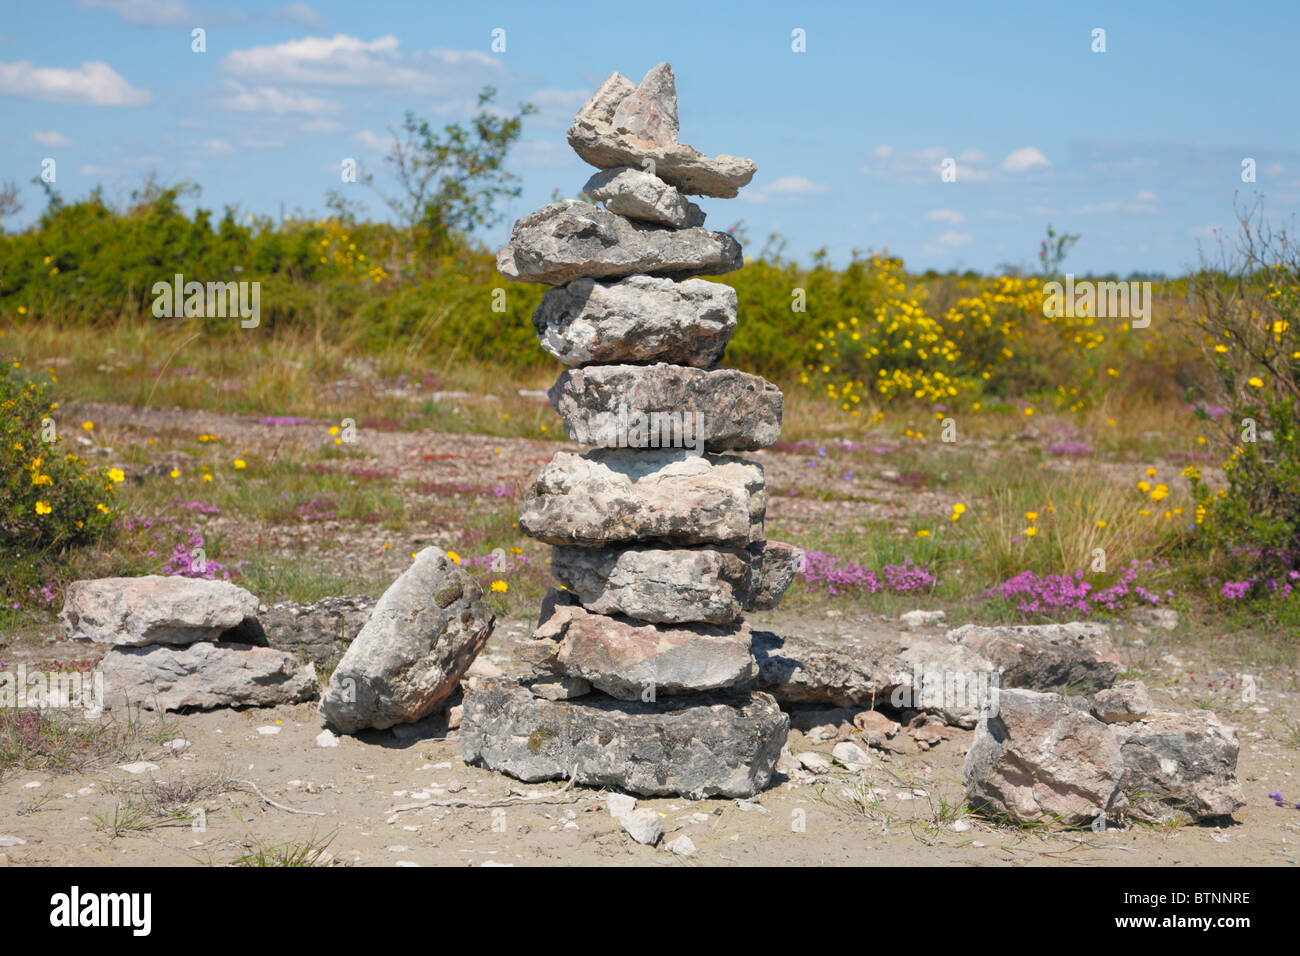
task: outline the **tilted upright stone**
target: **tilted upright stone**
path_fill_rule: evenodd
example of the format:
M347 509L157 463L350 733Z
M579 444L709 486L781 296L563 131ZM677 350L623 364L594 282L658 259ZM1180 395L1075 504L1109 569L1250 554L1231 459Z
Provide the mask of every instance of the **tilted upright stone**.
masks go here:
M568 138L581 157L604 171L590 177L584 192L606 208L572 201L555 202L518 221L496 258L505 278L552 284L532 318L543 348L569 366L548 394L570 437L595 449L580 455L560 451L543 470L524 501L520 529L552 546L552 575L562 588L544 598L540 623L523 655L542 671L529 682L481 681L466 694L461 732L463 758L529 781L558 778L645 794L749 797L768 785L789 724L771 696L750 689L759 672L745 610L775 607L803 562L800 549L762 538L767 496L761 465L719 452L769 447L781 432L782 394L774 384L734 369L715 368L736 328L735 290L691 276L721 274L743 265L740 247L730 235L702 229L705 214L682 194L730 197L754 175L754 163L725 155L711 159L677 142L679 126L674 74L665 62L650 70L640 85L612 73L580 110Z

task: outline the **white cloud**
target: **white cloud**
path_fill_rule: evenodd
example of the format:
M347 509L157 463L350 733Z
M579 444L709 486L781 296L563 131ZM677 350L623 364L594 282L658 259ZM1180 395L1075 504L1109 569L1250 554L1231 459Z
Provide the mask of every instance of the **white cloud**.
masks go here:
M395 143L395 139L389 134L377 134L369 129L362 129L354 136L357 142L369 149L379 152L387 153L391 151Z
M829 192L829 185L814 182L803 176L797 175L788 175L777 179L747 193L742 192L741 197L754 202L765 202L773 200L791 200L798 197L822 194Z
M1154 192L1148 191L1137 192L1136 199L1141 202L1152 202L1156 200L1157 196Z
M30 135L32 140L41 145L53 148L64 147L70 147L74 145L72 141L58 132L53 130L48 131L33 131Z
M120 175L122 171L117 167L108 167L88 164L82 166L79 171L81 175L85 176L108 177L116 177Z
M1002 168L1009 172L1022 172L1040 166L1051 166L1050 162L1043 153L1035 147L1029 146L1012 151L1002 162Z
M278 44L232 51L221 60L223 71L238 77L269 82L338 87L397 87L408 93L435 93L445 95L453 89L478 88L487 77L502 77L505 70L500 60L488 53L479 51L434 50L405 53L399 49L399 40L391 34L367 41L343 33L330 37L307 37Z
M214 138L203 141L202 146L204 152L208 155L214 156L229 155L233 153L234 149L229 142L221 139Z
M228 95L222 103L225 108L243 112L253 112L277 115L298 115L321 116L337 112L339 107L336 102L295 91L287 91L265 86L250 89L235 81L226 81Z
M307 3L299 2L292 2L276 8L271 11L272 18L291 23L310 29L325 29L325 19Z
M949 222L955 225L963 222L965 218L961 213L954 210L941 208L931 210L925 214L925 219L931 221Z
M153 101L150 91L135 88L103 61L86 61L77 69L36 67L26 60L0 64L0 93L48 101L99 106L139 106Z
M983 165L987 159L980 150L970 149L957 153L939 145L911 150L901 150L886 146L878 146L873 151L874 160L860 170L865 175L880 178L890 182L925 183L939 181L944 170L944 162L951 159L956 165L956 178L958 182L984 181L990 177L990 171Z
M158 27L163 26L195 26L197 14L188 7L184 0L78 0L78 7L83 8L101 8L110 10L116 13L124 20L133 24Z
M951 248L959 247L970 243L973 239L972 234L950 231L944 233L938 237L938 243L943 246Z

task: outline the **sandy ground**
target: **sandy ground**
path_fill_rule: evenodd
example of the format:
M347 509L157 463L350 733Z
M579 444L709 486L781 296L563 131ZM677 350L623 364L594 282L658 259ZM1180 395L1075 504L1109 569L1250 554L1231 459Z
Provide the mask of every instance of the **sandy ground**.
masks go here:
M179 754L160 748L149 757L158 769L134 774L112 767L80 774L11 773L0 784L0 833L27 841L0 850L9 865L223 865L261 847L329 840L323 859L335 865L913 865L1085 865L1089 866L1294 865L1300 855L1300 810L1276 807L1266 794L1275 790L1300 800L1300 754L1291 735L1300 705L1290 674L1259 675L1258 700L1243 705L1234 676L1217 670L1192 650L1154 651L1136 630L1120 630L1120 652L1143 667L1159 706L1194 710L1207 694L1220 694L1216 711L1237 728L1241 741L1239 775L1249 803L1228 823L1167 828L1141 826L1086 833L1016 830L965 815L966 831L942 807L962 803L961 763L973 732L954 729L953 739L929 751L890 755L872 749L873 767L862 774L836 769L803 782L781 777L755 801L654 799L639 802L661 814L666 836L657 848L636 844L605 809L602 792L553 784L528 785L461 762L457 735L436 718L404 730L343 737L335 749L316 746L322 725L313 704L168 716L169 735L190 742ZM195 801L204 812L203 830L194 820L113 835L103 823L157 782L169 787L210 781L221 775L240 780ZM777 612L754 620L775 630L882 627L878 618L799 619ZM530 622L503 619L485 653L485 660L511 672L514 645ZM829 753L836 740L811 741L803 731L791 730L790 751ZM666 842L688 835L698 851L686 858L666 850ZM810 729L819 722L811 711L794 712L794 724ZM514 799L506 806L476 805Z

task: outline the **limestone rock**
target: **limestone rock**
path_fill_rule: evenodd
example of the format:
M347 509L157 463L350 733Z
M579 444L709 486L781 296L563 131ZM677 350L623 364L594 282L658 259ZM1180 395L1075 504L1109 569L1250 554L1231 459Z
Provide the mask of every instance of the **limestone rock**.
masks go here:
M1144 719L1152 711L1153 705L1146 685L1141 680L1120 683L1111 688L1101 690L1092 696L1090 709L1094 716L1105 723L1121 723Z
M550 544L593 546L652 541L686 545L707 543L741 547L762 540L766 497L762 466L732 457L700 456L680 449L647 451L603 449L580 455L560 451L541 472L525 499L519 527L527 534Z
M350 642L354 640L370 617L377 601L367 596L326 597L316 602L284 602L275 604L222 635L223 640L273 647L312 662L323 669L329 669L341 658Z
M617 167L592 175L583 188L584 193L603 204L609 212L628 218L674 228L700 227L704 225L706 215L698 206L688 200L675 188L650 173L630 167Z
M562 674L583 679L613 697L637 701L651 687L656 697L728 688L750 682L757 672L750 652L752 636L748 625L740 621L729 625L655 625L625 618L592 614L579 606L560 607L532 636L548 648L544 660Z
M747 551L705 547L689 548L663 548L637 546L625 549L564 547L552 547L552 575L574 594L585 608L600 614L619 614L654 623L676 623L693 622L728 623L738 618L748 602L753 558Z
M1123 668L1103 624L1071 622L1059 624L989 627L966 625L948 632L947 640L965 646L995 663L1002 670L1002 686L1060 692L1068 688L1086 693L1112 686Z
M980 721L962 769L971 802L977 809L1007 814L1018 821L1027 822L1051 818L1067 825L1087 822L1109 807L1119 792L1126 765L1119 744L1109 727L1057 694L1023 690L1002 690L999 696L998 713Z
M185 646L163 645L112 648L101 661L105 708L139 705L148 710L173 711L188 708L267 706L301 701L314 697L318 688L314 665L300 663L295 656L275 649L233 643L204 641Z
M84 640L130 647L158 644L187 644L199 641L215 641L226 631L257 613L258 601L253 594L228 582L177 576L149 575L76 581L68 587L59 620L63 636L71 640Z
M350 646L334 672L320 705L321 715L336 728L349 734L368 727L381 729L422 719L447 699L489 637L495 619L482 598L481 590L469 575L437 548L425 548L381 597L365 627Z
M741 246L728 234L695 227L676 229L631 221L599 207L573 200L564 200L546 205L515 223L508 243L497 251L497 270L509 280L560 285L580 277L620 277L638 274L679 276L723 274L742 267Z
M573 777L578 784L595 787L613 787L644 796L677 795L692 798L753 796L767 787L786 736L789 720L766 694L732 696L721 694L660 697L655 703L629 702L594 696L575 702L551 702L533 696L526 688L505 680L483 681L466 696L464 718L460 729L462 759L530 782Z
M886 707L918 710L937 715L958 726L971 727L997 702L998 682L995 665L967 649L940 641L896 633L810 637L798 635L782 636L766 631L754 631L753 651L759 670L756 686L773 694L785 704L828 704L841 707Z
M620 132L614 124L620 104L637 90L630 81L616 73L602 83L592 98L579 112L567 133L568 142L583 160L601 169L623 166L642 168L645 161L653 162L655 174L686 194L730 198L751 181L757 167L752 161L723 154L712 159L685 145L673 142L658 144L628 131ZM641 132L648 132L642 124Z
M658 843L663 835L663 825L659 814L648 808L643 808L621 815L618 819L624 830L638 843L652 846Z
M675 145L679 131L678 110L674 76L670 64L663 62L651 69L635 90L625 96L618 102L610 121L611 126L618 131L663 147Z
M561 418L567 435L581 444L605 447L683 447L681 443L666 440L689 429L695 445L703 434L705 450L713 452L767 448L779 439L782 416L782 393L778 387L762 378L732 369L705 370L661 363L647 366L613 365L566 370L549 391L550 402Z
M755 571L751 584L751 595L746 605L746 610L770 610L776 608L799 570L803 567L804 550L783 542L769 540L750 545L749 550L755 557Z
M675 280L635 275L615 282L599 282L585 277L546 291L532 318L542 347L566 365L657 361L706 368L718 363L736 327L737 295L732 287L700 279Z
M1123 757L1123 778L1120 786L1128 801L1130 814L1149 822L1158 822L1182 813L1197 819L1227 816L1246 804L1236 773L1239 744L1233 731L1209 712L1151 714L1141 721L1112 725Z

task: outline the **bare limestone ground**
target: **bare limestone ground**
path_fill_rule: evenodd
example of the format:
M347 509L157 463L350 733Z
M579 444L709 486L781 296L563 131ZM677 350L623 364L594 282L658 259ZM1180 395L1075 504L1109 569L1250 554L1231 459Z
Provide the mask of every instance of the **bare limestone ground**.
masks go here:
M1294 865L1300 852L1300 689L1293 655L1261 653L1248 660L1220 622L1185 614L1173 633L1117 622L1114 640L1130 672L1146 681L1160 709L1211 709L1238 730L1245 807L1223 825L1114 828L1101 832L999 826L966 813L960 767L972 732L958 730L932 750L889 755L871 749L872 768L859 774L839 768L802 780L781 777L756 801L657 799L639 801L663 815L665 837L657 849L636 844L604 808L602 793L552 783L529 785L461 763L456 735L438 717L399 733L370 732L321 749L315 704L138 718L139 755L157 768L129 774L113 762L69 773L13 769L0 776L0 837L17 837L0 846L0 865L221 865L302 854L335 865L784 865ZM332 593L378 592L407 565L409 551L425 542L471 554L516 544L542 568L546 552L512 529L520 492L563 442L405 431L367 431L364 443L338 458L324 426L290 428L208 413L98 405L77 410L96 422L95 443L112 448L105 461L134 461L136 506L182 498L222 501L220 514L191 513L228 562L249 554L239 583L258 573L262 602L311 596L300 569L333 568ZM804 450L756 454L770 483L769 535L804 544L815 534L895 523L902 530L919 511L943 516L952 497L898 480L888 460L841 461L833 476ZM897 612L915 607L945 607L950 627L974 619L974 607L905 598L896 606L791 593L788 608L752 617L753 626L785 634L835 634L898 629ZM371 490L352 512L315 520L272 513L287 476L334 477ZM494 599L498 625L480 661L509 673L515 668L513 649L535 621L538 580L521 578ZM41 623L0 636L0 657L8 662L90 662L96 652L55 640L55 626ZM837 739L857 739L849 724L814 733L828 718L797 709L788 749L829 755ZM278 470L280 481L237 491L222 484ZM676 856L663 845L684 834L699 848L693 857ZM395 501L405 510L400 523L371 515ZM1257 700L1244 700L1240 672L1256 676ZM176 483L152 465L178 462L184 476ZM250 464L235 477L228 464L238 454ZM1282 809L1266 796L1275 790L1292 802ZM209 466L217 480L199 484L201 464ZM179 738L189 745L173 753L162 742ZM195 445L197 434L217 435L218 443ZM200 808L207 829L193 829Z

